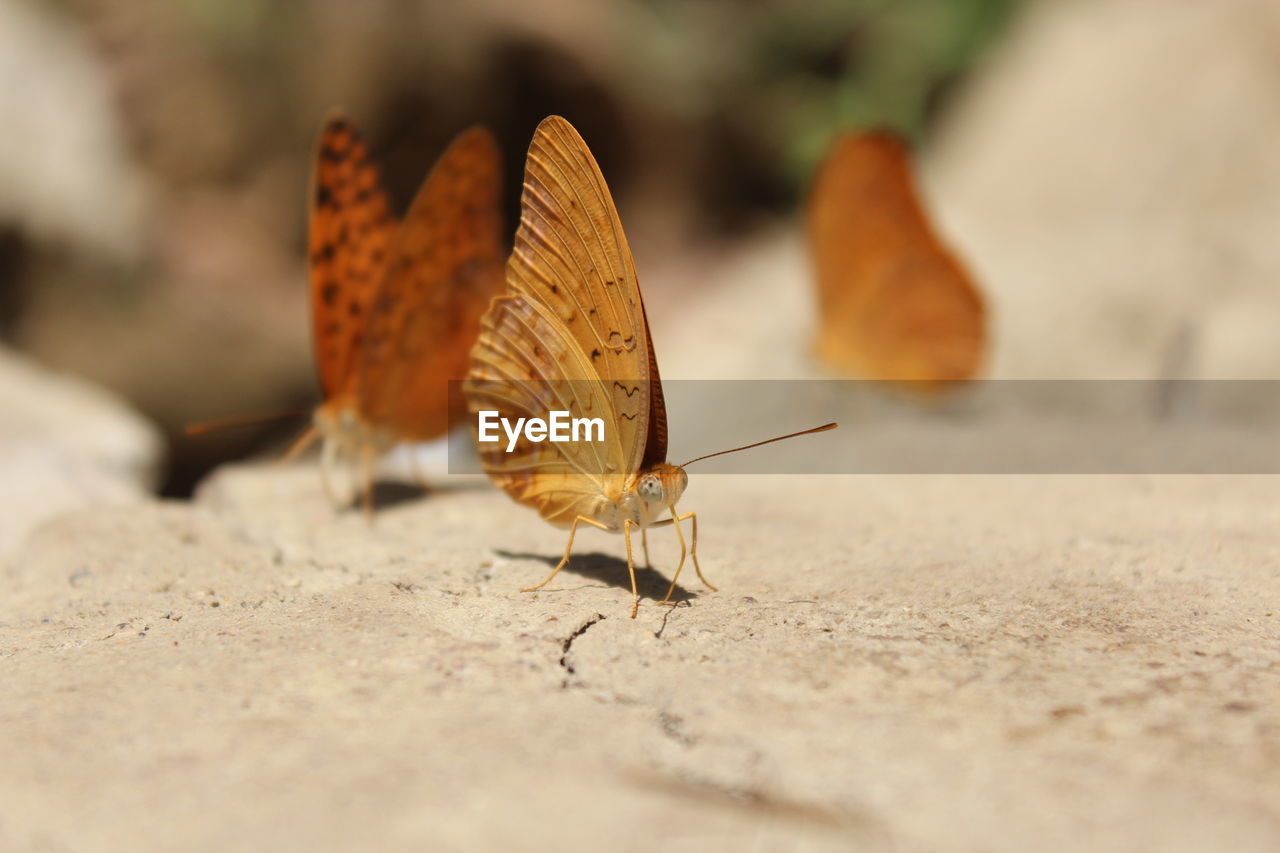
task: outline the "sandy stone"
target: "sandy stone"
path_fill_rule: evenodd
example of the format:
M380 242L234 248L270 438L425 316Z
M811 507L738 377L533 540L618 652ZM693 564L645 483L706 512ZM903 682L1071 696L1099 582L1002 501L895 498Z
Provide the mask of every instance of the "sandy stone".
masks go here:
M632 621L620 538L584 532L575 562L546 591L522 595L517 588L540 579L563 546L563 534L485 485L467 484L383 508L371 528L358 513L332 513L311 466L225 469L195 502L74 513L44 527L5 565L0 640L6 688L0 707L0 845L10 849L214 849L584 849L601 845L789 849L1003 850L1052 849L1273 850L1280 840L1280 689L1275 660L1280 601L1280 480L1275 478L694 476L684 504L700 513L702 566L721 591L707 592L688 574L674 610L647 603ZM661 574L642 573L643 595L661 596L677 550L668 533L652 541Z
M158 431L117 397L76 378L52 372L8 351L0 349L0 478L0 555L14 548L33 527L67 510L102 504L120 504L146 500L158 477L162 444Z

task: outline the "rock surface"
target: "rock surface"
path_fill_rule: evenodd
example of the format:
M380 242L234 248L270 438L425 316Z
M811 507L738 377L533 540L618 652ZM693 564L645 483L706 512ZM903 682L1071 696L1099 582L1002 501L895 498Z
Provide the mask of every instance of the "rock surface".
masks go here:
M619 538L581 533L577 560L544 592L520 594L558 558L565 535L474 480L383 508L371 529L358 513L333 514L311 466L224 469L195 502L79 512L45 526L4 566L0 645L5 695L0 705L0 847L7 849L425 849L585 849L623 847L873 850L1274 850L1280 843L1280 682L1276 660L1280 595L1280 478L695 476L683 505L699 512L702 566L721 591L705 592L689 572L676 609L645 603L633 622ZM661 576L642 573L643 595L661 595L677 550L668 531L651 539Z
M947 234L988 287L995 309L997 348L990 375L1006 378L1280 378L1280 346L1271 321L1280 314L1280 243L1273 238L1280 215L1280 163L1273 153L1280 130L1280 86L1274 60L1280 49L1280 5L1264 0L1190 4L1169 0L1085 0L1080 2L1027 4L1025 18L957 101L948 126L928 158L930 195Z
M68 510L95 505L130 503L145 500L157 481L163 445L157 430L113 395L80 380L52 372L0 348L0 479L0 555L15 548L27 533L42 522Z

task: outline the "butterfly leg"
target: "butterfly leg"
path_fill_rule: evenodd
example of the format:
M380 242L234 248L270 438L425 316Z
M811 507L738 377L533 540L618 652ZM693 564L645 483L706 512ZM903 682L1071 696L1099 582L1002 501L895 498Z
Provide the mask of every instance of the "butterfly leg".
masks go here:
M647 569L652 569L652 563L650 558L649 549L647 541L647 529L641 526L641 534L644 557L645 557L645 565Z
M588 517L580 515L575 518L571 526L569 538L562 558L549 575L539 583L530 587L522 588L520 592L530 592L540 589L550 582L569 561L577 527L580 522L585 522L608 532L608 527Z
M674 526L680 546L680 558L667 592L665 596L660 603L669 604L671 596L676 588L677 582L685 561L688 549L679 523L681 519L676 512L673 505L670 509L670 522Z
M674 592L679 575L684 563L686 552L685 542L679 522L687 520L691 522L692 530L692 535L687 554L692 557L699 580L712 592L719 590L707 580L701 571L696 552L697 544L697 522L696 513L692 511L683 515L677 515L672 507L671 517L658 522L650 526L663 526L670 524L675 527L681 547L681 557L667 593L661 603L669 603L671 596Z
M338 449L336 442L330 439L325 439L322 445L320 470L323 489L330 504L336 507L340 505L332 486L331 476L337 463Z
M688 520L691 522L692 532L690 552L698 578L708 589L714 592L719 590L706 579L701 570L697 555L697 518L695 512L691 511L679 517L679 520Z
M315 441L319 438L319 432L315 426L311 425L291 443L287 450L279 460L282 464L290 462L299 456Z
M375 449L370 443L361 448L360 461L360 483L362 508L367 521L371 524L373 523L373 497L374 475Z
M630 616L634 620L637 615L639 602L632 549L630 529L632 525L640 526L628 518L624 520L623 525L624 539L626 548L628 568L633 596L633 604Z
M408 448L411 476L415 484L425 492L429 491L427 478L422 468L421 462L416 446L411 444Z

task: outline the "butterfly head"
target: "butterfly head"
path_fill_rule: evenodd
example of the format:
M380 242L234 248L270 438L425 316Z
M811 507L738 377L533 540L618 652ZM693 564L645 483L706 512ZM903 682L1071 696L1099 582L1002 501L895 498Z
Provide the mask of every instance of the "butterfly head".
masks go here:
M687 475L682 467L663 462L648 468L639 475L636 482L635 491L653 511L658 511L673 506L679 499L687 486Z
M317 407L314 413L314 424L322 437L342 443L351 443L355 437L360 425L353 405L346 404L346 402L332 399Z
M326 444L334 446L335 451L352 454L371 449L376 453L382 453L394 443L391 434L384 429L379 429L360 415L354 402L346 397L336 397L324 402L314 412L313 423L317 432Z

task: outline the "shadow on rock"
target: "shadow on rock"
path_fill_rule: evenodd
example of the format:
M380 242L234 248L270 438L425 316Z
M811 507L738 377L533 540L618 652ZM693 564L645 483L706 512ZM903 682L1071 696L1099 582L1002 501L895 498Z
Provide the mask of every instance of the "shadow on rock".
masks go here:
M572 555L569 562L549 587L543 590L553 590L555 586L567 573L598 581L630 591L630 582L625 559L599 552L591 552ZM656 570L636 564L637 591L642 598L660 600L665 597L671 581ZM562 557L523 552L495 550L495 554L505 559L538 561L546 565L548 571L556 566ZM671 596L671 602L687 601L698 596L678 583ZM530 585L541 581L542 576L529 580ZM692 561L688 560L687 570L692 571Z
M400 481L379 481L374 484L372 498L374 510L382 510L422 499L429 499L436 494L440 495L468 491L487 487L482 483L446 483L442 481L431 481L423 485ZM348 505L347 509L360 510L360 498L358 494Z
M402 482L376 482L373 487L372 501L375 511L382 510L429 496L431 489L419 485ZM360 499L358 494L348 508L355 509L360 509Z

